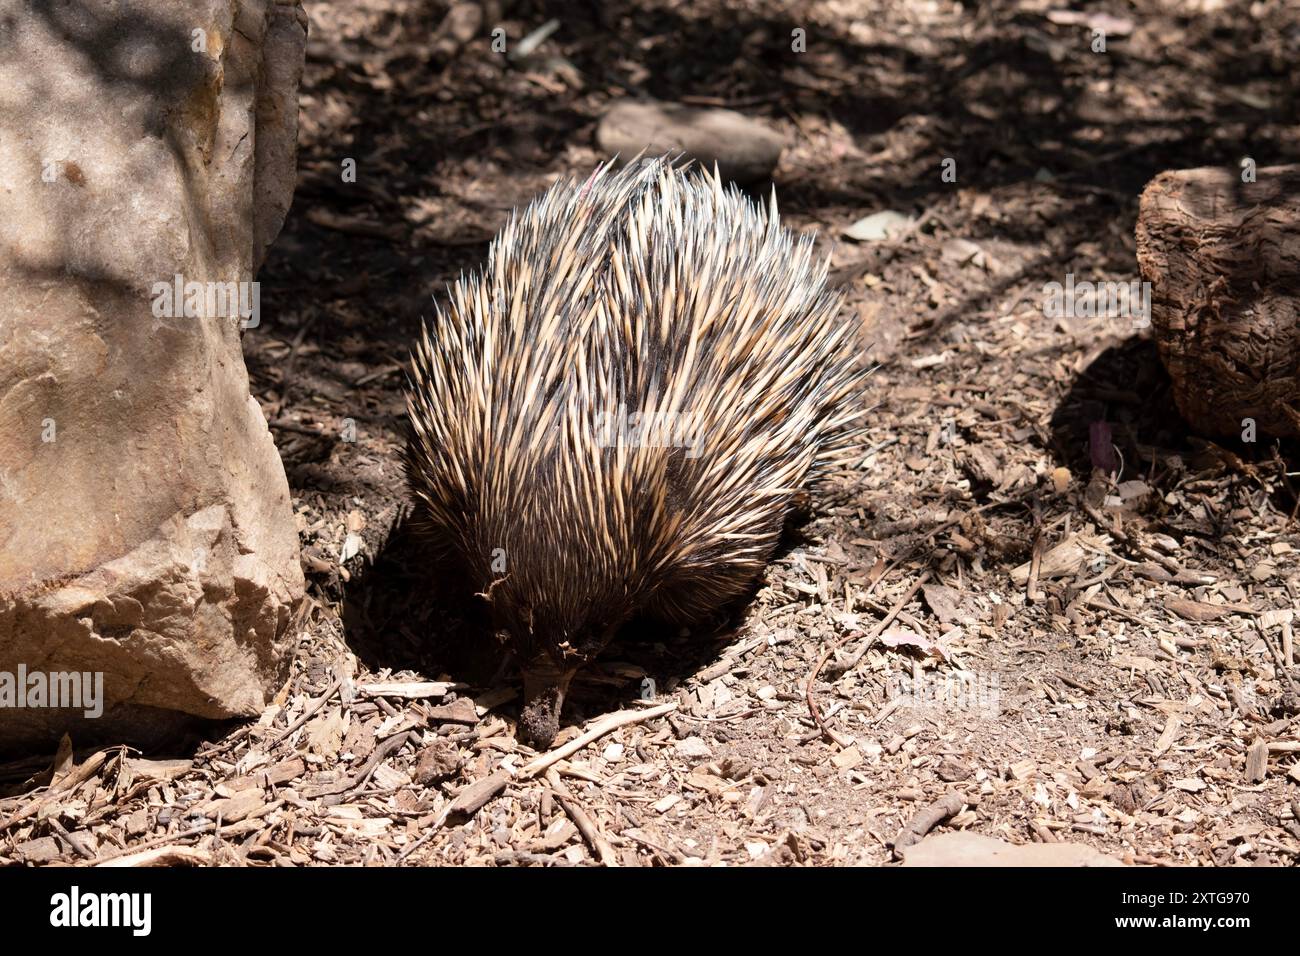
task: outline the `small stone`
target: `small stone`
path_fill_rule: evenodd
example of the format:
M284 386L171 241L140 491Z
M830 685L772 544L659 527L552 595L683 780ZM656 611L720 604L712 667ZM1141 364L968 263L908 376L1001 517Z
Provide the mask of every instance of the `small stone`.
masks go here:
M711 172L716 161L722 178L744 184L769 179L779 159L783 145L781 136L762 123L732 110L695 108L671 103L625 101L615 104L598 125L596 137L599 149L626 161L642 152L654 156L680 151Z
M654 810L661 814L666 813L682 800L681 795L673 794L660 799L651 805Z
M968 779L972 773L970 768L951 758L945 758L936 769L937 777L946 782L956 782Z
M430 708L427 712L427 723L432 726L449 723L473 726L477 724L479 720L474 700L467 698L461 698L451 703Z
M129 836L139 836L149 831L149 810L143 807L123 817L124 829Z
M835 754L832 758L832 762L838 769L843 770L851 769L859 765L862 761L862 755L856 746L852 746Z
M459 771L462 762L457 747L447 741L439 739L432 742L421 751L418 757L414 774L414 782L427 787L453 776Z
M702 739L696 736L692 736L679 741L674 747L674 753L679 757L697 763L711 758L712 752Z
M858 220L844 230L844 236L857 241L882 241L912 225L912 218L893 210L884 210L872 214Z

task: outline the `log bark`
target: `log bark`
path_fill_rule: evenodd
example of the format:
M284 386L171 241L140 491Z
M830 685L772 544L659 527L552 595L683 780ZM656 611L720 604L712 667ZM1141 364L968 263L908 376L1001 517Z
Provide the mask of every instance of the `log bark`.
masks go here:
M1143 280L1151 283L1152 329L1181 413L1195 428L1213 436L1241 436L1252 419L1259 436L1300 436L1300 165L1258 168L1256 183L1243 182L1240 171L1215 167L1165 172L1155 178L1142 194L1137 229L1137 256Z

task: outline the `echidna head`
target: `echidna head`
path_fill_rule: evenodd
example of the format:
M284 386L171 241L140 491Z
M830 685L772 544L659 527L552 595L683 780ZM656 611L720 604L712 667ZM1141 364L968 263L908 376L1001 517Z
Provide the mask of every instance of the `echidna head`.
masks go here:
M530 589L529 578L536 580L536 570L520 565L518 586L512 587L512 576L497 578L482 593L488 600L497 637L515 653L523 679L524 704L520 719L522 734L534 747L548 747L559 731L561 710L573 676L583 666L592 661L609 642L633 608L628 602L611 600L606 589L588 590L575 583L584 579L546 575L544 589ZM593 582L596 571L589 567L585 580ZM549 558L541 570L555 562Z
M520 715L520 725L523 734L533 746L540 748L548 747L557 735L560 725L559 720L568 686L575 670L560 670L543 661L523 670L525 703Z

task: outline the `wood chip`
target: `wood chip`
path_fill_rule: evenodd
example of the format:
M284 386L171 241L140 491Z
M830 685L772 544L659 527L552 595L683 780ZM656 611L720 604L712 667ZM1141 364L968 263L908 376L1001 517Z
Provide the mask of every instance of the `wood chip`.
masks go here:
M1264 740L1258 740L1248 748L1247 753L1245 775L1248 782L1252 784L1260 783L1266 778L1267 770L1269 749L1268 742Z

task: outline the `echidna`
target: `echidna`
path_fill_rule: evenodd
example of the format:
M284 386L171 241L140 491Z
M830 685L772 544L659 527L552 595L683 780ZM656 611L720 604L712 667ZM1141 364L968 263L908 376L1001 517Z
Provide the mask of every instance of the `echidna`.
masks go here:
M485 268L457 281L413 351L407 401L411 432L405 463L418 517L461 565L489 605L493 626L517 656L525 686L522 731L537 746L547 746L558 731L562 701L574 672L597 654L632 615L643 613L678 624L697 622L750 590L775 548L794 497L844 459L860 426L863 367L856 321L838 316L840 296L826 288L826 262L815 259L810 236L796 239L779 225L774 196L767 212L713 176L660 159L641 161L614 172L607 163L585 181L561 181L511 218L491 246Z

